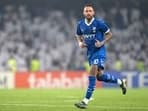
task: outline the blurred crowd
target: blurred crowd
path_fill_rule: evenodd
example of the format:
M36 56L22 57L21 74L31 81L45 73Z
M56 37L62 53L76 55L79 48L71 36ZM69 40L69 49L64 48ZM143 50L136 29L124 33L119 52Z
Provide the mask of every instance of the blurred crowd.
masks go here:
M35 10L33 11L29 11L26 6L19 5L21 6L16 7L9 5L4 8L2 12L0 10L0 71L10 70L13 67L10 65L15 65L14 70L24 71L31 70L35 63L36 70L46 71L55 70L82 70L85 68L84 63L86 62L85 49L79 49L74 36L77 22L78 18L73 14L65 15L64 11L56 10L45 10L43 15L41 11L39 15L34 15ZM141 10L137 8L127 8L113 7L107 12L103 9L97 10L96 15L97 17L105 20L109 25L113 34L112 40L107 44L107 48L108 52L107 54L108 58L106 65L106 70L135 70L146 71L148 68L148 18L144 16L141 16Z

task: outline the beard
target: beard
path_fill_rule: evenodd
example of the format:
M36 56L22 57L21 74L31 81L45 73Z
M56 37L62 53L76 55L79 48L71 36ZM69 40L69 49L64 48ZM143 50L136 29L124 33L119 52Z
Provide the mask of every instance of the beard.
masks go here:
M88 22L92 20L93 16L89 15L86 15L85 18L86 18Z

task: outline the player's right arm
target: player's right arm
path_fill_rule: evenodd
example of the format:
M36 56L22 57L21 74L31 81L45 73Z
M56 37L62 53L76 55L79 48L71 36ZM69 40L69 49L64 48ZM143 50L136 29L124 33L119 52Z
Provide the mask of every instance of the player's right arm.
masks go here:
M80 36L76 35L76 37L78 44L80 48L84 48L88 46L84 43L83 38L84 37Z
M84 48L88 46L85 44L82 36L83 34L80 28L80 22L78 22L77 26L76 35L76 39L80 48Z

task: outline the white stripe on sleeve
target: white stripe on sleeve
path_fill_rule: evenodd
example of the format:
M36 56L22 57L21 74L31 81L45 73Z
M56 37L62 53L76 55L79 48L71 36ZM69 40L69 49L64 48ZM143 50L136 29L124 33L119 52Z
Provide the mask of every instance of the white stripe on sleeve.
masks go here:
M109 29L104 33L106 34L110 32L110 29Z

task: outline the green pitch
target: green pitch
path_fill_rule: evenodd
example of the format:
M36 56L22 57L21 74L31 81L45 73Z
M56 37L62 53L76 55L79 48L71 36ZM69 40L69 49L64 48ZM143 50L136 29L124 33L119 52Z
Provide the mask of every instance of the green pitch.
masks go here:
M120 89L97 89L94 94L93 98L95 99L91 101L87 109L79 109L74 106L74 103L77 102L82 99L83 95L85 91L84 89L48 89L28 90L23 89L15 90L2 90L1 88L0 93L0 111L82 111L80 110L89 111L148 111L148 89L129 89L127 95L123 96Z

